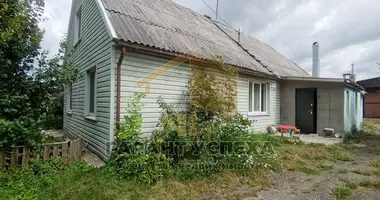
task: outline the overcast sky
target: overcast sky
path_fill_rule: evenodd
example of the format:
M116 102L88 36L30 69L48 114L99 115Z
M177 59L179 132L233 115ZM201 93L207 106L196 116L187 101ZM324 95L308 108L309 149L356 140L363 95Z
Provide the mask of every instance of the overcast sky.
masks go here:
M317 40L320 45L321 77L342 77L342 74L350 71L350 64L355 63L358 79L370 78L376 76L380 76L380 70L376 64L380 59L380 1L376 0L261 0L219 0L219 15L229 24L236 29L240 28L245 34L253 36L268 44L284 55L291 59L311 74L312 56L312 43ZM40 25L46 32L42 44L42 48L55 54L59 46L59 41L67 30L72 0L46 0L45 16L49 19ZM200 0L175 0L176 2L201 14L205 14L215 18L215 14ZM203 0L215 9L217 0Z

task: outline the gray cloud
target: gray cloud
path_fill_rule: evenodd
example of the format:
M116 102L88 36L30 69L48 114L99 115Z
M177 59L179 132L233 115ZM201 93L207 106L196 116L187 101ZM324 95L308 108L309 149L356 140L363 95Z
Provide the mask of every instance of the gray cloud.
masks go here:
M58 51L59 47L59 42L67 32L69 20L71 5L72 0L45 0L46 5L45 7L44 16L48 19L40 24L40 28L44 29L45 31L44 37L42 43L41 41L41 46L43 50L49 51L49 55L53 55Z
M321 75L325 77L341 77L343 73L350 71L350 63L355 61L357 75L361 79L380 75L380 69L376 66L376 62L380 61L380 13L380 1L373 0L249 0L220 0L219 15L235 28L240 28L246 34L251 35L270 45L278 51L291 59L310 73L311 69L311 46L314 41L320 42L321 68ZM71 0L47 0L46 15L50 20L40 25L47 30L41 47L53 52L57 50L59 40L67 30L70 11ZM174 0L174 1L199 13L215 18L215 14L200 0ZM216 0L205 0L211 7L216 8Z

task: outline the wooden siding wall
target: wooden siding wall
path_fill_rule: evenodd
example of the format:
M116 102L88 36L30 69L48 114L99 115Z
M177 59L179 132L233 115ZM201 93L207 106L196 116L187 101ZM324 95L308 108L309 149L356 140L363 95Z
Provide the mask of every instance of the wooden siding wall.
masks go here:
M82 138L84 142L89 144L89 148L102 157L101 158L106 159L109 152L110 128L110 92L111 78L110 74L111 62L111 51L112 45L110 37L97 4L96 0L74 0L72 6L68 35L67 39L68 45L68 51L73 55L68 59L80 67L83 75L77 82L73 83L72 90L72 115L67 114L68 109L67 105L68 97L67 90L65 90L65 100L64 129L70 133ZM85 118L85 107L87 103L85 101L86 70L96 66L97 69L96 74L96 110L97 122L90 121ZM76 12L82 5L82 21L81 40L79 44L74 47L75 20Z
M237 102L238 102L237 108L240 113L252 120L258 120L252 124L252 130L256 132L265 131L267 126L271 124L278 124L280 121L280 86L278 82L261 79L251 78L247 75L240 75L238 78ZM160 116L160 110L157 103L158 97L162 97L167 103L175 103L180 108L184 108L187 106L183 104L183 93L187 91L190 77L190 72L188 63L184 63L175 67L156 79L151 81L151 88L150 92L143 101L145 105L142 113L143 117L143 132L145 136L149 136L157 127L158 119ZM122 95L121 114L121 118L123 121L123 116L126 114L127 100L134 92L145 92L145 88L137 86L137 82L148 76L150 74L155 70L169 62L171 60L142 54L138 53L128 52L124 58L122 68L121 97ZM270 111L268 115L260 116L248 116L248 80L258 80L270 83ZM120 51L116 49L115 64L120 56Z
M238 112L242 114L249 119L252 120L252 131L257 132L266 132L269 125L278 125L280 122L280 112L281 90L281 86L278 81L259 78L254 77L244 74L239 74L238 83L238 95L237 93L238 99ZM248 114L248 101L249 81L263 83L269 83L270 90L269 91L269 114L251 115Z
M366 92L368 92L368 94L364 96L364 104L365 102L364 109L364 117L367 118L380 118L380 95L379 88L377 88L371 89L373 88L367 89L366 87Z

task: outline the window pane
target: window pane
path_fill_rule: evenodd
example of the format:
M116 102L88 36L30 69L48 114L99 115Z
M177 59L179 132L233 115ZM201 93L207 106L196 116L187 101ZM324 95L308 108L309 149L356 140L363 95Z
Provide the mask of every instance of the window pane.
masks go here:
M249 112L250 112L254 111L252 109L252 103L253 105L252 98L252 82L249 82L249 99L248 104Z
M82 27L81 22L81 11L78 16L78 31L77 29L78 33L78 41L81 37L81 25Z
M262 112L266 112L267 110L267 84L262 84L261 99L261 110Z
M82 22L81 20L82 8L80 7L77 12L76 15L76 22L75 20L76 26L76 41L78 41L80 39L81 35L81 26L82 26L81 22Z
M89 97L90 102L89 103L90 107L89 105L89 111L90 113L94 113L95 103L95 72L90 72L89 77L90 81L89 82L89 88L90 92Z
M254 111L260 111L260 84L254 84Z
M69 95L69 110L72 110L72 83L70 83L69 86L68 93L69 91L68 97Z

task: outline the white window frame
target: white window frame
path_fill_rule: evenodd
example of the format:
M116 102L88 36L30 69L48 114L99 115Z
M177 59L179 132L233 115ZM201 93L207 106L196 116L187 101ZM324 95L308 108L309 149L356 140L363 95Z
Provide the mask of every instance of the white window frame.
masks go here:
M82 34L82 25L83 27L82 20L83 22L82 17L82 6L80 6L76 12L75 15L75 26L74 31L75 29L74 38L74 46L77 46L81 40Z
M97 115L96 117L97 109L97 66L94 66L86 71L86 77L85 96L85 118L89 120L96 121L97 121ZM90 93L91 85L90 87L91 82L91 78L90 80L91 74L89 73L94 73L94 88L93 86L94 92L94 107L93 112L90 112L90 102L91 98Z
M249 116L268 115L270 114L270 83L266 82L254 81L249 80L248 83L248 92L247 90L248 98L248 105L247 109L248 113ZM254 111L255 100L254 95L254 85L256 84L260 84L259 101L259 107L261 110L262 106L262 85L266 85L266 97L267 95L266 102L266 111ZM249 102L249 87L251 83L252 85L252 101L253 102ZM252 111L249 111L249 104L251 103L252 109Z
M67 91L68 91L67 95L68 93L67 98L67 114L71 115L72 113L72 105L73 107L72 103L73 105L72 101L73 103L72 86L74 84L70 83L69 82L67 89L68 87Z

